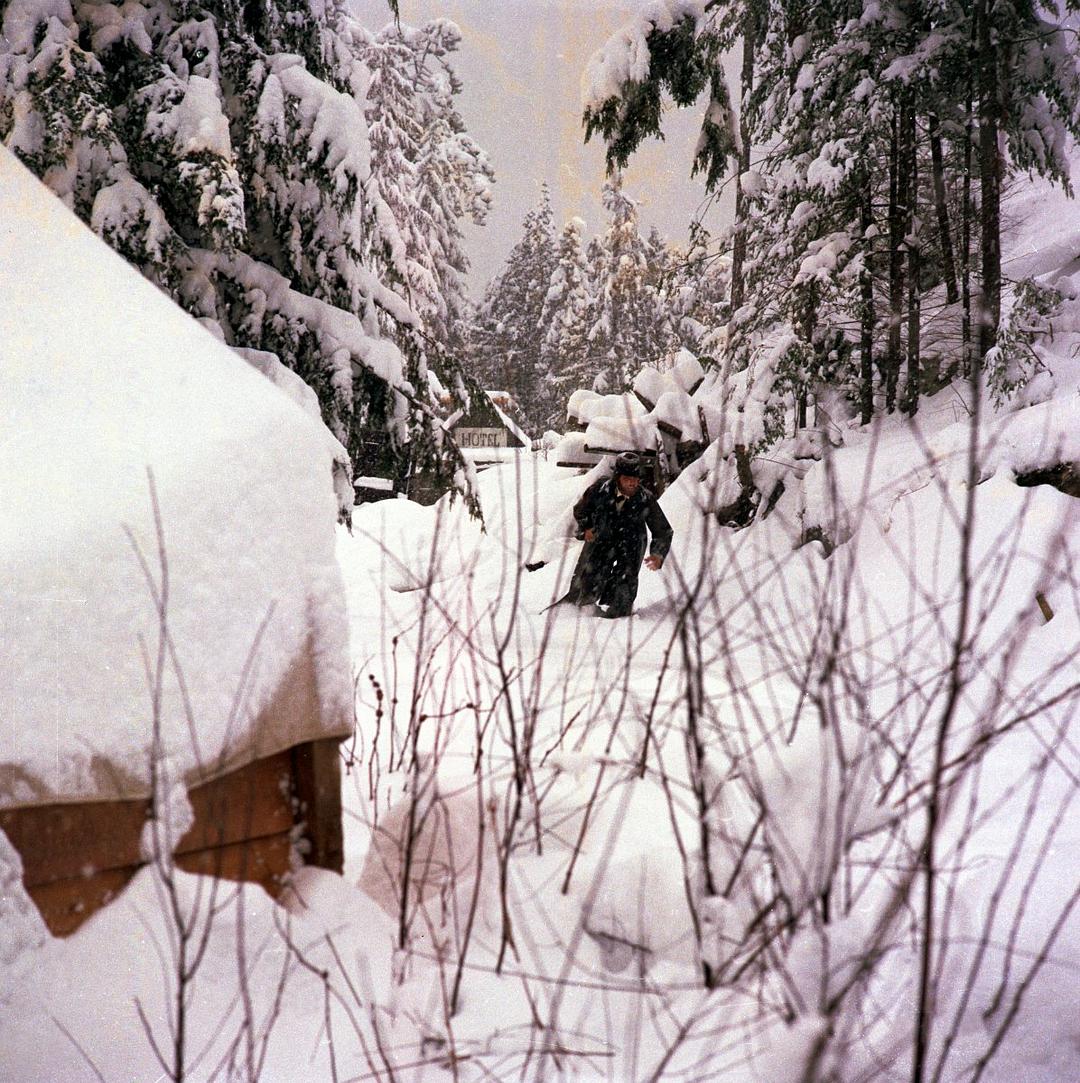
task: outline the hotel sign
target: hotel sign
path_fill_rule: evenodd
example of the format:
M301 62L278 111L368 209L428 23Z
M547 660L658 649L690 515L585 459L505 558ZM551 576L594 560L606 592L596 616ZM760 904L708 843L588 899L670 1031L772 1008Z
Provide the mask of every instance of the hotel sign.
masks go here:
M505 428L458 428L453 431L455 440L460 449L493 448L502 448L507 446L507 432Z

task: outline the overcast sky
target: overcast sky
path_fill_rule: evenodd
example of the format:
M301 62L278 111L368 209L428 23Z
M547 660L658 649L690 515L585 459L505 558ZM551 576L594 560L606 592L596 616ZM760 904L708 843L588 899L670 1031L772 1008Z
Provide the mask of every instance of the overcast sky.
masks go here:
M537 201L540 185L545 179L551 188L557 227L574 214L585 219L589 236L604 227L600 195L604 168L602 143L582 144L580 85L582 71L593 52L644 4L611 0L401 0L402 21L415 25L435 16L456 21L464 36L455 67L464 84L459 106L471 134L489 152L496 175L493 208L486 227L466 229L471 263L470 289L477 299L520 236L521 219ZM626 190L639 201L645 229L655 224L670 241L685 242L688 223L706 198L703 183L689 178L692 155L704 106L670 113L666 126L667 142L652 141L638 152L627 174ZM386 0L353 0L353 7L365 24L377 28L390 20ZM719 224L715 212L706 220L712 228Z

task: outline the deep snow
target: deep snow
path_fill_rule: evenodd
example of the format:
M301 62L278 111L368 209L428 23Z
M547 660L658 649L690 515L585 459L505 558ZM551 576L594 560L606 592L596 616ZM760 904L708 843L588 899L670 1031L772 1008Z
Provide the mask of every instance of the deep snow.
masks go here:
M725 475L712 452L662 496L677 539L663 571L644 574L634 618L607 622L565 605L543 612L565 583L575 555L568 509L588 480L531 455L479 475L486 531L458 506L386 501L357 509L354 534L337 536L350 613L360 727L346 752L346 876L303 870L287 918L256 890L227 890L191 1003L193 1078L245 1056L248 1012L265 1078L796 1080L819 1050L841 1079L907 1079L919 968L921 881L917 874L936 741L945 717L943 826L936 842L937 1000L930 1056L946 1057L943 1079L960 1079L1016 1014L983 1079L1059 1083L1080 1078L1080 1027L1074 1010L1080 927L1071 906L1078 889L1077 643L1080 633L1076 500L1050 487L1020 488L1015 473L1078 456L1080 365L1072 356L1080 328L1069 246L1047 263L1036 254L1057 221L1077 219L1073 205L1038 188L1012 251L1067 291L1067 317L1040 347L1049 370L1021 409L984 413L973 489L968 487L971 396L959 385L926 402L915 427L896 419L842 428L843 445L821 459L796 457L790 445L754 467L760 485L784 478L785 490L769 517L735 533L709 517ZM134 1006L137 997L156 1035L165 1036L170 930L147 869L117 902L65 942L46 940L27 918L23 950L6 949L8 982L0 983L0 1045L12 1080L91 1079L90 1059L108 1079L160 1075ZM412 829L416 842L407 893L399 840ZM969 640L953 660L965 597ZM466 942L458 1012L448 1011ZM513 826L514 846L503 869L499 843ZM703 989L703 964L722 979L716 991ZM181 878L189 905L197 904L198 881ZM701 848L701 797L712 845ZM837 549L803 540L812 526ZM844 994L865 963L868 980Z

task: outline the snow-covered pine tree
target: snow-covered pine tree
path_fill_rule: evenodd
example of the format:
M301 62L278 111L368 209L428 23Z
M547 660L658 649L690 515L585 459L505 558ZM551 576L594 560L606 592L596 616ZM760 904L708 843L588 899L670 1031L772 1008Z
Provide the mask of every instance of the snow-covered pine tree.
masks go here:
M665 324L669 339L665 356L661 358L661 365L680 350L685 349L698 358L708 358L717 351L718 330L728 323L731 262L717 253L708 230L699 222L691 223L690 240L685 251L673 250L668 257L670 265L662 302Z
M940 291L944 304L963 305L963 341L980 338L971 360L997 364L1001 289L999 201L1002 178L1022 168L1065 181L1065 136L1077 134L1077 56L1062 18L1080 4L999 0L930 2L926 0L819 0L797 5L778 0L719 0L704 7L668 0L653 7L597 54L587 92L586 130L605 135L611 167L623 163L644 137L658 130L657 95L681 80L680 103L702 90L706 72L718 72L718 55L742 33L754 48L744 51L740 221L736 222L737 255L746 257L746 302L734 315L732 346L745 362L767 335L777 391L801 401L821 381L839 381L857 401L866 420L876 407L916 409L924 389L923 328L927 289ZM747 143L769 148L758 167L748 168ZM741 297L743 274L733 274L732 298ZM972 290L970 270L979 263L979 290ZM776 342L787 343L785 356L774 355Z
M650 280L648 249L639 229L636 203L623 191L621 171L616 170L604 184L603 203L610 216L608 226L600 238L598 266L594 268L593 308L589 333L595 389L610 393L619 393L625 390L642 365L655 363L663 350L663 331L659 316L655 286Z
M738 136L720 58L732 45L737 29L731 19L731 0L715 0L707 6L693 0L658 0L591 58L583 82L584 116L586 140L599 133L606 142L609 173L622 168L645 138L660 137L665 95L681 106L690 106L707 94L707 103L694 160L693 172L704 172L708 186L713 188L735 161Z
M676 316L672 303L672 291L679 259L675 249L661 234L654 224L644 238L644 248L647 267L646 282L651 303L657 363L662 365L665 358L672 357L679 350Z
M881 176L892 110L867 99L869 85L863 23L849 18L852 4L839 0L773 12L755 49L756 88L745 101L745 127L756 143L777 147L758 168L744 178L743 238L745 302L732 318L731 347L740 363L748 363L762 338L778 328L786 347L775 360L775 393L791 396L797 408L796 424L805 424L807 400L824 385L839 386L853 398L859 394L859 374L847 332L870 310L862 309L875 246L874 197Z
M464 319L466 290L464 279L469 267L460 223L466 219L477 225L484 224L492 201L491 189L494 173L486 154L468 134L454 101L462 86L448 63L449 56L460 45L460 33L454 24L441 19L426 28L424 54L427 64L438 65L427 102L428 114L419 166L420 208L435 229L428 245L435 261L433 266L446 308L446 318L429 329L440 342L457 334Z
M980 237L981 291L976 314L979 358L998 345L1001 310L1000 198L1003 180L1013 169L1046 176L1070 189L1067 141L1080 139L1080 80L1075 19L1065 19L1080 12L1080 0L977 0L972 4L952 0L957 20L963 24L975 46L964 55L969 59L964 81L968 94L977 87L977 157L980 195ZM1002 143L1007 144L1007 157L1002 154Z
M439 291L426 248L426 233L418 219L415 203L419 183L417 162L424 133L423 122L418 105L418 89L415 68L416 58L411 39L403 28L395 22L363 43L362 57L370 72L365 111L368 122L373 174L382 179L381 193L396 225L402 247L376 250L373 255L379 272L394 280L404 272L404 279L397 283L417 312L426 315L439 308Z
M806 400L825 384L842 388L868 422L878 401L886 409L916 410L922 386L922 312L924 293L948 279L951 237L944 205L937 214L938 236L931 230L927 178L940 150L940 122L934 138L924 136L938 118L956 112L938 70L956 39L937 15L933 50L923 48L932 15L916 0L898 0L861 13L847 0L819 0L815 4L773 13L756 52L757 89L747 101L751 135L759 144L778 146L755 176L755 197L748 202L746 235L748 303L733 323L733 345L748 359L756 340L773 328L790 329L789 348L778 363L776 389L793 395L799 407L796 423L804 422ZM874 278L887 284L875 297Z
M454 99L462 87L450 63L460 43L460 31L448 20L436 20L415 29L393 23L373 37L362 55L372 73L366 113L371 126L372 164L404 241L410 303L422 318L427 336L442 345L461 338L465 295L463 277L469 267L460 222L465 218L482 225L490 207L494 175L486 155L467 133ZM396 265L391 257L385 269L392 275Z
M398 281L408 281L404 242L374 173L364 109L369 73L361 58L369 38L339 0L318 4L129 2L122 5L85 0L12 0L4 7L0 51L0 138L112 246L229 344L271 352L315 388L328 426L348 449L358 472L390 472L403 478L420 469L442 485L465 488L468 470L443 430L423 348L420 318L385 276L374 273L376 252ZM386 320L398 327L397 345L384 334ZM442 379L454 391L462 385L451 369Z
M565 400L574 389L590 385L593 376L588 370L589 346L588 339L591 292L583 245L584 221L575 217L568 221L561 232L556 248L556 259L539 324L546 329L541 348L541 362L543 370L550 374L558 400Z
M548 188L544 183L537 207L527 213L523 223L523 235L511 251L503 268L487 287L473 331L474 373L490 387L510 391L530 427L540 432L555 408L553 377L544 367L542 348L547 329L543 322L545 302L556 260L552 210Z
M925 387L923 308L931 300L935 323L942 324L942 306L959 302L953 221L968 221L960 246L962 268L969 268L971 197L957 213L949 208L949 187L974 188L981 216L979 311L972 320L971 287L966 287L961 339L970 343L972 322L981 327L981 343L971 356L978 362L996 342L1000 316L1000 187L1005 173L1023 167L1067 183L1063 148L1067 134L1076 134L1076 116L1066 103L1075 102L1078 89L1075 51L1067 48L1055 7L1046 4L1040 12L1025 3L992 5L892 0L854 17L852 4L820 1L790 17L773 55L786 54L766 82L784 88L777 76L813 89L794 115L783 120L774 100L761 108L760 143L779 142L789 149L769 172L775 177L789 175L801 132L807 147L832 148L832 160L807 170L808 181L850 173L827 198L833 226L860 240L848 249L849 264L819 275L819 280L836 279L834 295L860 325L860 408L865 421L872 413L874 369L881 371L878 392L885 408L915 411ZM885 319L874 316L871 283L876 268L888 280ZM834 216L844 205L853 224L861 190L860 230L846 228ZM990 160L973 168L971 141L977 127L976 145ZM974 44L985 31L991 54L985 61ZM827 237L824 219L810 233L812 245ZM797 40L804 53L795 66L790 59L790 43ZM885 331L872 365L878 326ZM882 222L875 221L874 205L885 208ZM859 279L859 302L854 304L852 284ZM1009 48L1009 60L993 55L999 48ZM874 177L889 181L875 194ZM1005 134L1010 158L1000 156ZM777 229L782 231L785 213L777 215Z
M596 285L600 276L600 270L603 260L603 246L599 235L593 235L585 246L585 263L588 273L588 279L591 303L595 304Z

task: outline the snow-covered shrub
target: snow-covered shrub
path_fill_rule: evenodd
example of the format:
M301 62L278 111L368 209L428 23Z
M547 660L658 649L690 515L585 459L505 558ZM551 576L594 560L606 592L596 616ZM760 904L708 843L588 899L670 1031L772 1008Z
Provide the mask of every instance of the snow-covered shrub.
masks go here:
M1060 314L1064 297L1058 289L1030 278L1026 278L1017 284L1012 305L999 326L996 346L988 353L985 362L989 389L996 405L1001 405L1021 392L1039 373L1047 370L1038 348L1040 337L1053 334L1053 320Z

